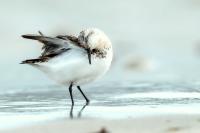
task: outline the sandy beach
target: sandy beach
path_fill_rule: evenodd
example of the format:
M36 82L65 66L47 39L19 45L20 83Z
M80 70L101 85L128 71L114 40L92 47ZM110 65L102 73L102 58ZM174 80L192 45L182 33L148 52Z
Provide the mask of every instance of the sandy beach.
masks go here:
M0 71L0 133L200 133L200 25L200 0L179 0L175 1L171 0L156 0L152 1L146 0L141 1L135 0L118 1L114 0L89 1L71 0L61 0L57 1L43 0L39 2L34 0L23 0L19 1L9 0L2 0L0 3L0 9L1 23L0 21L1 48L0 56L1 60ZM108 73L97 81L81 87L84 92L90 100L90 105L83 109L85 102L84 98L75 86L73 91L75 104L73 111L75 117L82 113L81 118L70 119L71 103L71 99L68 88L70 86L61 86L40 71L28 65L19 64L22 60L38 58L41 54L42 45L38 42L23 39L20 35L29 34L38 34L39 30L46 36L55 37L58 35L67 35L78 36L80 31L90 27L95 27L105 32L112 42L114 55L112 65ZM75 72L72 74L62 74L63 78L79 73ZM66 59L66 63L70 60Z
M199 133L200 129L200 115L186 115L175 114L173 115L165 115L149 116L136 118L120 119L115 120L95 119L89 119L91 118L84 119L80 119L66 120L50 122L43 124L36 125L25 127L21 127L16 129L0 131L0 133L14 133L12 132L19 133L58 133L56 132L63 133L67 133L65 132L74 133Z

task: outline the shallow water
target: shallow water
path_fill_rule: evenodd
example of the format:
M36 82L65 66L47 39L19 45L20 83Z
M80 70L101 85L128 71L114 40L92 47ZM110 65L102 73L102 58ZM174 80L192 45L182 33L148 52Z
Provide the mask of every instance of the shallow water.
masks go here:
M173 80L183 81L190 79L200 80L199 44L199 31L198 29L200 21L198 3L191 1L139 1L129 0L125 2L121 1L90 1L90 4L84 1L75 0L71 1L62 0L56 3L54 1L44 0L42 4L32 0L26 1L10 1L8 0L0 3L1 26L0 34L2 35L1 44L0 89L0 129L25 125L58 119L70 119L71 102L69 96L68 89L58 86L44 85L50 83L40 72L28 66L18 64L21 60L38 57L40 46L30 41L26 41L20 38L21 34L36 33L39 29L47 35L68 34L78 34L83 28L94 26L99 28L106 32L112 41L114 50L114 59L110 74L107 79L115 79L120 82L104 82L86 87L82 88L91 101L90 105L85 108L82 112L82 118L99 118L114 119L136 117L147 115L166 113L200 114L200 82L178 82ZM75 119L83 106L85 102L77 89L74 89L75 106L73 112ZM162 82L163 79L167 81L169 80L174 82ZM132 82L139 79L142 82ZM149 81L153 78L155 82ZM130 78L132 81L126 81Z
M127 82L122 84L118 82L111 83L105 83L82 88L87 95L91 101L90 105L85 107L81 114L81 118L104 118L109 119L130 118L142 116L147 115L157 115L165 113L168 114L173 113L200 114L200 88L198 83L187 83L177 82L179 83L167 82L160 83L152 82ZM0 93L0 127L1 129L10 127L14 127L46 121L58 119L70 119L70 115L71 103L67 89L59 86L41 86L39 87L27 87L15 89L15 91L5 91ZM78 89L74 88L74 93L75 105L73 109L73 114L74 118L77 118L85 102L83 98L77 90Z

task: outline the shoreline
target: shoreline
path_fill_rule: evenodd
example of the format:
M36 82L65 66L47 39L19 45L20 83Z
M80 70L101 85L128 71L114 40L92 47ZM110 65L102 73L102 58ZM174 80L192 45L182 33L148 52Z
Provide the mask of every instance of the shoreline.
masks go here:
M57 133L55 132L64 133L68 132L71 133L151 133L149 132L156 133L172 133L176 132L181 133L199 133L200 129L200 115L183 114L179 114L167 115L164 114L160 115L156 115L134 118L130 118L113 120L101 119L92 118L76 119L71 120L69 119L63 120L59 120L43 123L37 124L30 126L22 127L13 129L1 130L0 129L0 133L14 133L12 132L19 133Z

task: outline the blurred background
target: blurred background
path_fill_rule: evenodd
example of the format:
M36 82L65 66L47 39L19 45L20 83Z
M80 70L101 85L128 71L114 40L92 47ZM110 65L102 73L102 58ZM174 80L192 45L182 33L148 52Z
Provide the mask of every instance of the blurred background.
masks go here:
M143 81L147 80L182 81L198 81L200 78L200 73L199 69L200 65L200 0L155 0L151 1L147 0L128 0L124 1L104 0L99 1L95 0L88 0L84 1L76 0L56 0L58 1L42 0L38 1L32 0L21 0L17 1L9 0L1 0L0 9L0 33L1 43L0 55L1 63L0 70L1 76L0 80L1 86L20 86L32 84L52 84L41 72L29 66L19 64L23 59L39 57L41 45L35 41L25 40L21 38L21 34L36 33L39 29L46 35L53 36L60 34L68 34L77 35L83 29L90 27L96 27L104 31L110 38L113 44L115 54L112 69L103 80L119 80L121 79Z
M95 27L104 31L110 38L112 42L114 50L114 57L110 71L100 80L83 88L86 93L91 100L91 103L84 112L84 116L89 117L119 118L134 117L138 115L165 113L183 113L192 114L200 112L199 104L200 102L200 70L200 0L194 0L109 0L39 0L0 0L0 58L1 62L0 69L0 124L0 128L17 124L56 118L65 116L70 109L71 102L66 87L57 86L54 82L49 80L44 74L28 65L23 65L19 64L22 60L39 57L41 50L41 46L37 41L25 40L20 36L24 34L37 34L39 30L49 36L55 36L59 34L64 34L78 35L81 30L90 27ZM76 108L80 108L85 103L81 95L75 90Z

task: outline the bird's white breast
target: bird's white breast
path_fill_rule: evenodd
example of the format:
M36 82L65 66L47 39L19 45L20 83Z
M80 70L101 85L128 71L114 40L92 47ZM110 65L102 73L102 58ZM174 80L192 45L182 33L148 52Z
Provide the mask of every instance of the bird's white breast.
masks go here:
M46 73L51 79L55 80L60 83L66 85L68 85L72 83L78 85L85 84L89 82L93 81L98 78L105 74L109 68L112 60L112 48L108 50L107 49L107 54L105 58L98 58L94 56L96 55L92 55L92 59L91 64L89 64L87 55L84 50L78 49L73 49L68 52L61 55L55 58L50 60L47 62L36 65L38 69L39 69Z

